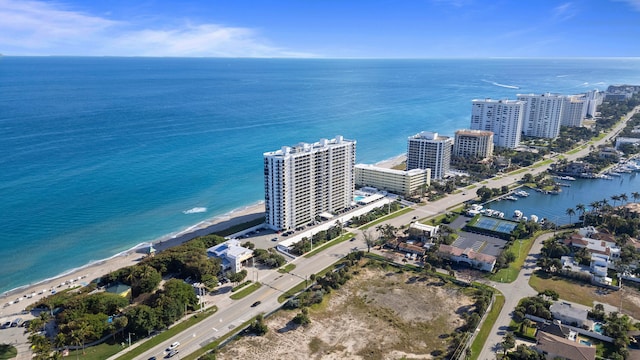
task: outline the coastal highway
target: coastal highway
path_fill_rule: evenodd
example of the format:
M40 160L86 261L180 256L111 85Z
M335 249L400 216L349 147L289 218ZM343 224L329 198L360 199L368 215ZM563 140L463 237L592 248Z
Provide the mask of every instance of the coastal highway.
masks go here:
M356 248L366 249L361 232L355 229L356 241L348 241L332 246L310 258L299 257L292 261L296 266L292 273L282 274L274 270L258 270L250 267L248 279L257 280L264 285L252 294L243 299L235 301L230 299L227 294L215 296L215 303L218 307L217 313L160 345L135 358L138 359L147 359L153 356L160 358L166 354L165 350L172 342L180 341L179 355L192 353L202 347L237 327L257 314L271 312L280 305L277 301L278 296L307 278L329 266ZM522 178L524 171L514 175L503 175L487 180L473 188L449 195L437 201L423 205L415 205L413 211L389 220L384 223L399 227L412 221L414 216L424 218L443 213L448 209L476 197L475 191L481 186L498 187L511 185ZM616 125L609 134L592 145L597 146L608 141L623 129L628 119L640 110L639 106L626 115L625 120ZM518 284L511 292L507 290L511 284L501 284L500 289L516 299L529 294L529 289L520 283L525 280L519 279ZM496 344L502 336L500 331L501 321L497 321L486 344ZM567 154L563 157L570 161L586 155L591 150L587 146L572 154ZM478 359L492 359L496 355L491 350L491 346L487 346ZM527 171L534 175L547 170L550 164L531 168ZM505 306L500 315L500 319L507 319L513 306ZM530 256L534 256L539 246L533 246ZM261 301L260 305L252 307L255 301ZM117 355L111 358L117 359Z
M258 270L249 267L249 274L247 278L253 280L257 279L263 286L242 300L231 300L227 294L216 296L215 304L219 310L213 315L162 344L140 355L135 359L147 359L151 357L162 358L166 354L165 350L172 343L176 341L180 342L179 354L188 354L195 351L239 326L259 313L269 313L281 305L276 301L279 296L311 275L319 272L348 254L354 247L356 242L347 241L331 247L324 251L310 258L299 257L292 261L297 266L291 273L285 274L280 273L275 270ZM116 359L124 353L122 352L109 359ZM251 307L257 301L261 301L259 306ZM363 248L364 242L359 240L359 245Z

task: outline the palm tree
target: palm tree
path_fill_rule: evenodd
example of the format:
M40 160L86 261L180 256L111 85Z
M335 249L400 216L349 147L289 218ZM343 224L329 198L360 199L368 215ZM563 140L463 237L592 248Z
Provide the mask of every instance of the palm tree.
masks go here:
M575 215L575 210L572 208L568 208L565 213L570 217L570 225L573 225L572 220L572 216Z
M580 216L583 218L583 226L585 220L584 216L586 209L585 205L580 203L578 204L577 204L575 209L580 212Z
M613 195L609 198L611 198L612 201L613 199L613 205L615 208L616 204L616 201L620 200L620 197L617 195Z
M627 203L628 199L628 197L626 193L623 193L619 195L618 196L620 200L625 202L625 204Z
M640 192L632 192L632 194L631 194L634 201L634 202L638 202L638 201L640 198Z

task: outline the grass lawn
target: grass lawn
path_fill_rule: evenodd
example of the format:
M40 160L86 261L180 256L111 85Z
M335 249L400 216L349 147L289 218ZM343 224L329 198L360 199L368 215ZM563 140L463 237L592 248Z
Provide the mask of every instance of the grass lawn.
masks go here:
M236 300L242 299L255 291L261 287L261 283L257 282L248 286L241 290L236 292L230 296L231 299Z
M593 296L592 291L587 291L591 288L595 289L595 287L585 283L571 281L567 279L550 275L537 271L530 278L529 283L531 287L540 292L549 289L556 291L562 299L588 306L593 306Z
M623 287L623 289L618 291L609 291L599 287L589 284L551 275L538 271L536 271L531 277L529 281L530 286L539 292L549 289L556 291L559 295L561 299L577 303L591 307L594 300L608 304L617 308L622 306L622 313L626 314L634 318L640 318L640 292L636 289L632 287Z
M167 330L147 340L129 352L117 358L119 360L126 360L133 359L148 350L174 337L174 336L205 319L217 311L217 307L215 306L202 313L193 316L184 321L179 323ZM102 360L108 358L110 353L106 349L102 351L101 355L91 356L89 352L93 347L85 350L86 354L81 356L84 360L91 359ZM121 350L120 344L110 346L117 351L110 354L114 354ZM73 352L71 352L69 357L70 359L75 358Z
M388 215L382 217L366 224L360 227L359 229L361 230L365 230L369 228L385 221L402 215L412 211L415 209L407 207L402 209Z
M516 170L508 173L508 175L515 175L528 171L528 168L524 168L522 169Z
M536 233L534 236L529 238L515 241L509 248L503 251L511 250L516 255L516 259L514 262L510 263L508 268L498 270L497 272L489 276L490 280L498 282L509 283L515 281L533 244L535 239L543 233Z
M500 293L496 291L495 299L492 308L479 329L477 334L471 346L471 355L470 359L474 360L478 359L479 354L484 347L485 343L496 320L501 311L504 304L505 300L504 296Z
M288 273L295 269L296 265L292 263L290 263L278 269L279 274L280 273Z
M348 240L356 236L352 233L347 233L340 236L322 244L311 251L310 251L304 255L305 258L309 258L315 255L320 252L325 250L330 247L338 244ZM289 270L290 271L293 269Z
M553 163L554 160L550 159L548 159L531 165L532 168L536 168Z

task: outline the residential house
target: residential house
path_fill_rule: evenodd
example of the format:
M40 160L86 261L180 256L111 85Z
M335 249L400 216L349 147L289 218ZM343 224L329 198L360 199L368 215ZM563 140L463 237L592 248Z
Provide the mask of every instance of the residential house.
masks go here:
M496 261L496 257L478 252L475 251L471 248L462 249L451 245L440 244L438 251L439 256L457 263L466 263L473 267L481 270L490 272L493 271Z
M532 347L540 353L544 354L545 358L551 360L559 359L576 360L595 360L596 354L596 348L591 346L584 345L578 342L572 341L563 337L558 336L542 331L538 331L536 335L536 344Z
M565 324L577 327L592 328L593 324L593 321L588 319L588 311L591 310L587 307L562 301L556 301L549 307L553 317Z

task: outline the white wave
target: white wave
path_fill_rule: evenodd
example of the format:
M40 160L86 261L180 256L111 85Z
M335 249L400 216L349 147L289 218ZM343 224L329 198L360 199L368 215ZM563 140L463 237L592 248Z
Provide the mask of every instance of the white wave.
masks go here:
M205 207L195 207L188 210L183 211L183 214L188 214L203 213L207 211L207 208Z
M506 88L515 89L520 89L520 87L515 85L511 85L498 83L493 81L483 80L482 81L484 82L492 84L492 85Z

